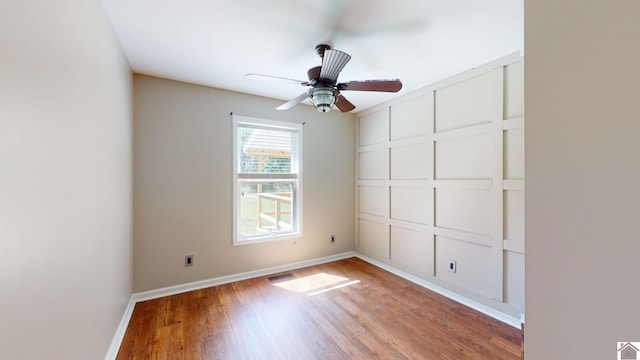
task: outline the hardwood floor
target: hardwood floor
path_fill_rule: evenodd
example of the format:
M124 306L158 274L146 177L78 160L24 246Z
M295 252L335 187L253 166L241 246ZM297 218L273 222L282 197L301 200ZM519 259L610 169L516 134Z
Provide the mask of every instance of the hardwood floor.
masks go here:
M339 261L292 271L276 278L262 277L138 303L135 308L117 359L397 359L521 359L521 334L519 330L457 303L356 258Z

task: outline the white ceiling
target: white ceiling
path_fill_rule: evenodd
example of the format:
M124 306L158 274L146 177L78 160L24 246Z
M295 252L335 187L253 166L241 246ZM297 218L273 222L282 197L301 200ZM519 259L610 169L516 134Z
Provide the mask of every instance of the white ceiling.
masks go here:
M344 91L343 95L356 105L357 112L516 51L524 51L524 27L523 0L192 0L103 0L105 9L134 72L279 99L286 101L304 92L307 88L286 82L263 81L243 77L248 73L258 73L307 81L306 71L321 62L314 48L318 43L329 43L334 48L349 53L352 58L340 75L339 81L400 78L404 88L396 94L367 92Z

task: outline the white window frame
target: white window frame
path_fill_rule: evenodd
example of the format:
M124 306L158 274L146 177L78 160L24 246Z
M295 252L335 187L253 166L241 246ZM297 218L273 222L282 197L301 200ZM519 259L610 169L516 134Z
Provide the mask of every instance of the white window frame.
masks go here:
M244 245L297 238L302 237L302 175L303 163L302 124L296 123L232 115L233 127L232 141L233 149L233 246ZM293 230L289 232L282 231L274 233L268 233L262 236L242 237L239 230L240 221L240 203L241 199L240 188L240 182L262 182L260 181L279 182L287 182L292 183L292 218ZM238 174L241 151L238 136L238 128L247 125L269 128L275 130L295 131L298 135L297 147L297 166L291 165L296 170L297 174Z

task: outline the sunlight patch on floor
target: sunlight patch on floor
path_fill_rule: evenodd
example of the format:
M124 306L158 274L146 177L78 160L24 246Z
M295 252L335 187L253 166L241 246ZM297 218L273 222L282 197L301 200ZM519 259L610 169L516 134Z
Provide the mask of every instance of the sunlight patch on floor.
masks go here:
M351 280L344 277L322 273L317 274L295 279L276 283L274 285L284 289L300 293L305 293L310 296L319 294L347 286L348 286L361 282L358 280Z

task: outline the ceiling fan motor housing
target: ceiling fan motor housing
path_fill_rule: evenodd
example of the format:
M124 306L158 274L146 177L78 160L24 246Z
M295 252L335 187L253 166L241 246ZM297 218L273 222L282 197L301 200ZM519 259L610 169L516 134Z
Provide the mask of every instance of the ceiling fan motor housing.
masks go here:
M330 50L331 48L331 46L327 44L318 44L315 48L317 54L322 58L324 57L324 54L326 50Z
M318 112L326 112L330 111L334 104L336 96L334 88L330 87L317 87L312 90L311 99L312 103L315 105Z

